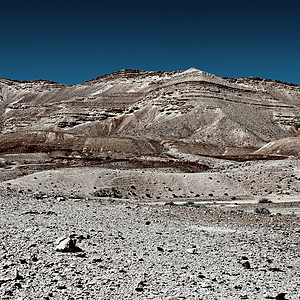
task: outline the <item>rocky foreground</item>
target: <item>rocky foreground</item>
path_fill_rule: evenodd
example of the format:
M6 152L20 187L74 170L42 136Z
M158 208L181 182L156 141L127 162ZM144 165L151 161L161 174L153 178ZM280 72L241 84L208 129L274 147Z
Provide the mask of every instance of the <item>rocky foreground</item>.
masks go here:
M32 193L23 191L18 192L2 188L0 196L0 299L183 299L300 299L299 265L299 238L300 230L299 219L292 216L255 214L234 210L201 206L158 205L140 204L121 200L46 196L38 197Z

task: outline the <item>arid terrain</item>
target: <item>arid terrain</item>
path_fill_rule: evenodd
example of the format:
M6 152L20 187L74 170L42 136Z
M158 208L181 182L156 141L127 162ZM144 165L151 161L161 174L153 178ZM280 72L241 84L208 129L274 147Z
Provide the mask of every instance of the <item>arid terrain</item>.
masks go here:
M237 79L220 77L192 68L185 71L153 72L133 70L123 70L76 85L68 86L46 80L24 81L0 78L0 299L228 299L300 299L300 259L299 255L300 215L300 85L254 77Z

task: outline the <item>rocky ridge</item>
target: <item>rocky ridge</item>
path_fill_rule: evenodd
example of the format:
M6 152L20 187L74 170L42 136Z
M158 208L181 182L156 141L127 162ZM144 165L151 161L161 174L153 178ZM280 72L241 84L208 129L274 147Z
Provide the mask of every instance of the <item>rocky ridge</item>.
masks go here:
M0 79L0 118L1 122L0 141L0 152L30 152L31 147L52 151L64 148L71 150L68 156L72 157L72 153L78 155L97 157L106 157L113 153L124 152L122 148L124 138L133 150L140 148L137 152L128 149L128 156L153 155L161 155L166 152L180 152L201 155L222 156L242 159L251 153L255 158L262 152L254 152L269 142L283 138L299 138L300 86L291 84L257 78L223 78L192 68L185 71L163 72L152 72L133 70L123 70L76 85L67 86L49 81L40 80L29 82ZM278 153L269 152L264 155L278 155ZM44 136L51 136L50 140Z

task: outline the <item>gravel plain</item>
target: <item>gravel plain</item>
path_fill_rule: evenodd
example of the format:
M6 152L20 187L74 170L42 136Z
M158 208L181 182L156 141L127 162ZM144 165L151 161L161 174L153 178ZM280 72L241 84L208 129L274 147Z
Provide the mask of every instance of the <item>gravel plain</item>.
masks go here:
M299 218L277 215L262 215L211 207L192 207L140 204L122 200L49 196L38 197L33 193L0 188L0 299L177 299L300 299L299 265L299 237L300 231ZM82 251L78 252L56 252L55 247L62 237L71 237Z

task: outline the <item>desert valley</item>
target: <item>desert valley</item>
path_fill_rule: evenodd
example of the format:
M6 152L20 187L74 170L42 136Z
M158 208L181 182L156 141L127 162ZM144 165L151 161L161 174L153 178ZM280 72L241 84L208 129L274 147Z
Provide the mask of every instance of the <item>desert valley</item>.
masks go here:
M134 70L122 70L76 85L68 86L47 80L23 81L0 78L0 299L227 299L300 299L300 281L299 237L300 233L300 85L256 77L244 78L231 78L219 77L193 68L183 71L153 72Z

